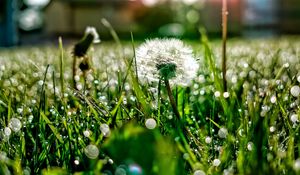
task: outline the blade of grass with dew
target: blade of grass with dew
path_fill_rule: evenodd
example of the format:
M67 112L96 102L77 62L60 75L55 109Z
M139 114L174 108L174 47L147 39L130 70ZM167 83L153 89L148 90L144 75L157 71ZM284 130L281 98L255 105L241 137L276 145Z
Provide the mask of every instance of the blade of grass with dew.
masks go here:
M61 95L63 99L64 95L64 51L63 46L62 37L59 37L58 42L59 40L59 44L60 56L59 54L60 60L60 75L61 91Z
M51 130L55 136L59 141L60 143L64 143L64 142L61 136L56 128L57 127L54 127L52 123L46 115L42 112L41 113L42 119L44 120Z
M137 98L138 98L139 102L141 103L144 114L146 117L150 116L151 112L149 111L151 111L146 102L146 97L145 95L139 86L138 80L136 78L132 70L130 69L129 73L131 78L131 81L130 81L132 85ZM109 30L112 36L117 44L119 48L122 52L122 54L121 56L125 64L129 69L130 65L128 61L124 56L122 45L119 38L117 34L113 28L107 20L103 18L101 21L104 26ZM132 36L132 40L133 50L134 48L134 43L133 34ZM135 52L135 51L134 49L133 52ZM135 53L134 53L134 57L135 55Z

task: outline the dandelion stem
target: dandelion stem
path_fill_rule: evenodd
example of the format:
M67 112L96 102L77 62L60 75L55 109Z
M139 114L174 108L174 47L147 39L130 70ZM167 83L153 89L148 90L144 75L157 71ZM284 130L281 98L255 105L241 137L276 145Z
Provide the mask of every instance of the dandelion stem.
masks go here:
M169 82L169 81L170 80L166 79L164 80L167 91L171 105L173 109L173 111L175 114L179 122L180 122L181 118L178 110L177 107L175 100L173 96Z
M228 13L227 8L227 0L223 0L222 7L222 67L223 85L223 89L225 93L227 90L226 70L226 49L227 31L227 17Z
M72 70L73 76L72 74L73 84L73 88L77 90L75 77L76 75L77 69L76 64L77 66L77 59L75 55L73 57L73 65Z

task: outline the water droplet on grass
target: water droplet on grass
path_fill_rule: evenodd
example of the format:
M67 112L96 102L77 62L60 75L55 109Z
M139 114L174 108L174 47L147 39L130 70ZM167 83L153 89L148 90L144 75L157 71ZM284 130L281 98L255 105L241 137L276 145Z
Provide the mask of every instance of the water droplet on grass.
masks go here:
M300 158L296 159L298 160L295 160L293 167L295 171L298 171L296 172L300 171Z
M218 159L214 159L212 164L214 165L212 166L218 167L221 163L222 162Z
M109 137L110 133L111 133L110 130L109 126L106 124L101 124L100 127L100 129L104 137Z
M296 85L294 86L290 89L290 94L291 92L292 96L297 97L300 95L300 87Z
M205 143L210 144L212 140L212 138L208 136L205 138Z
M11 118L9 123L8 126L15 132L17 132L21 129L22 125L20 120L16 118Z
M84 151L86 156L91 159L96 159L98 157L99 153L99 148L98 150L97 146L91 144L87 146Z
M5 127L3 131L5 137L9 137L11 134L11 129L9 127Z
M155 120L152 118L150 118L146 120L145 125L148 129L154 129L155 128L157 124Z
M294 123L296 123L300 120L298 120L298 115L297 114L293 114L290 116L290 120Z
M228 130L226 128L222 127L223 128L220 128L218 132L218 136L221 138L226 138L228 134Z
M200 170L196 170L193 175L206 175L204 171Z

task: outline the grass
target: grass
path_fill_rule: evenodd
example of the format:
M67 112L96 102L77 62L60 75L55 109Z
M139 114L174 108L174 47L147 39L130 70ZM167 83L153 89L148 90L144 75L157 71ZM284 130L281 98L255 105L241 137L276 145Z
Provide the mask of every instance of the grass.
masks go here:
M265 174L296 174L300 173L299 130L299 107L300 61L300 39L293 37L259 40L229 40L227 44L227 78L228 92L222 92L221 42L210 43L204 36L201 42L191 42L200 65L198 76L190 87L173 87L172 92L186 132L173 121L176 117L173 112L165 86L155 87L139 84L135 76L134 57L135 44L125 44L101 43L88 53L92 61L93 70L86 75L86 81L79 77L77 84L78 90L72 89L72 63L71 48L63 46L62 40L57 47L41 47L0 50L0 123L1 133L0 156L0 174L133 174L158 174L162 175L179 174ZM149 118L153 118L157 124L153 131L145 126Z

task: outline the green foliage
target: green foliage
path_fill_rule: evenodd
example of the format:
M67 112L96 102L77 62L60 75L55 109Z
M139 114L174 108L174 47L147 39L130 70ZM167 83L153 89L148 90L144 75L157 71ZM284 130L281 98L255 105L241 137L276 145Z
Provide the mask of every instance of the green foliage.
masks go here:
M87 52L92 70L86 72L85 80L79 78L76 82L81 88L77 90L71 88L72 80L71 72L72 58L69 47L63 48L61 40L58 48L47 47L29 48L19 48L0 51L0 174L113 174L132 171L136 174L192 174L196 172L211 174L299 174L300 155L299 150L299 116L300 112L298 87L300 82L299 65L299 38L289 38L243 41L231 39L228 43L228 92L222 92L222 87L219 55L220 42L209 43L202 31L202 44L192 43L200 65L197 77L189 87L173 87L172 92L186 132L182 133L174 121L175 117L164 85L140 84L136 72L134 53L134 42L123 45L111 28L117 44L104 43ZM152 131L144 125L149 118L155 119L157 125ZM170 76L163 71L163 75Z

